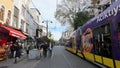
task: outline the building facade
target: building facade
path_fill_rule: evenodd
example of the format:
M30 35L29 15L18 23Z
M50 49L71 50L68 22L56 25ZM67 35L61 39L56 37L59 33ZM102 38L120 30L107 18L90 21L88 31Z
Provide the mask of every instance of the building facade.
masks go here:
M7 45L8 42L11 47L14 43L18 41L19 42L24 44L25 45L30 45L28 44L34 45L37 43L33 41L37 41L35 39L36 35L38 37L40 37L40 31L36 31L40 29L41 29L40 26L41 25L40 12L35 8L31 10L33 11L32 13L30 8L29 5L31 0L6 0L8 1L4 0L0 0L0 48L1 50L1 46L6 45ZM0 60L2 59L0 54ZM32 39L32 43L31 41Z
M36 31L41 28L39 28L41 22L39 21L41 21L40 18L40 13L38 9L36 8L32 8L32 10L29 6L30 2L30 0L21 0L17 1L19 0L14 0L14 4L16 9L14 9L16 14L14 14L14 19L13 26L17 28L22 30L23 33L27 36L28 36L28 39L25 41L29 42L28 41L32 42L30 41L35 41L35 38L40 36L40 32ZM30 43L26 43L26 45L28 44L32 44ZM14 22L17 21L18 21L18 23ZM20 18L17 20L15 19ZM34 43L33 45L35 45Z
M8 54L9 50L6 50L13 45L16 41L18 39L22 39L22 40L26 39L26 36L22 33L23 32L12 25L14 20L16 22L18 23L19 14L15 12L19 12L19 11L14 5L14 1L12 0L6 0L8 1L4 0L0 0L0 50L3 50L1 51L0 52L0 60L2 60L6 58L9 53Z
M5 24L11 25L13 12L13 1L11 0L6 1L4 0L0 0L0 23Z
M36 32L36 37L40 38L40 33L41 33L40 29L43 29L39 26L41 26L41 21L42 23L40 16L41 18L41 15L38 9L36 8L30 8L30 11L33 17L34 23L34 25L37 25L32 27L37 30L35 30Z

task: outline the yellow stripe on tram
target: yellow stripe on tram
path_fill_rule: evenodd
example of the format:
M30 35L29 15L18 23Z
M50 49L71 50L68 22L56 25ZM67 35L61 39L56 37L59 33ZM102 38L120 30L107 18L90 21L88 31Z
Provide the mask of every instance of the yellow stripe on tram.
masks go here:
M116 60L115 59L116 67L116 68L120 68L120 61Z
M102 60L101 56L97 55L95 55L95 61L96 61L102 64Z
M84 52L85 58L86 58L91 61L94 61L94 55L88 52Z
M109 58L103 57L103 64L112 68L114 68L113 60Z
M79 49L77 55L83 58L83 55L82 55L80 50Z

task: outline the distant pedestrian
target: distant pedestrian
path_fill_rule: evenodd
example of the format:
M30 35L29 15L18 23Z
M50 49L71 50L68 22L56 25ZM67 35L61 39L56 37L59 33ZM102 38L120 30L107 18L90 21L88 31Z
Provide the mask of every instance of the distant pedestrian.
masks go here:
M18 44L18 42L14 45L15 47L15 63L17 63L18 58L22 57L21 56L21 52L22 46Z
M46 41L43 46L42 44L40 48L41 50L43 47L43 56L46 57L47 55L47 53L48 45Z
M51 57L52 56L52 52L53 46L51 42L49 45L48 52L49 50L49 56Z
M26 47L26 53L28 57L29 54L30 46L28 44Z

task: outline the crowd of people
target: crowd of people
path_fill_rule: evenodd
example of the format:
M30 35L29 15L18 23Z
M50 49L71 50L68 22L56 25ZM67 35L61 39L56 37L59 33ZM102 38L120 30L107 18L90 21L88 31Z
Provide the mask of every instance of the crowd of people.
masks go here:
M40 50L43 49L43 56L46 57L47 56L47 52L49 52L49 56L53 55L52 54L52 50L53 46L50 42L49 45L46 41L45 43L40 44Z
M41 57L41 53L44 58L48 56L47 55L51 57L52 53L53 46L52 43L42 42L40 43L39 43L38 47L37 45L33 47L35 48L32 49L37 49L39 52ZM23 49L22 45L19 43L17 42L13 44L10 48L10 58L15 58L15 61L13 62L17 63L17 61L20 57L21 58L22 49ZM26 48L25 48L27 56L28 56L31 49L30 48L31 46L30 45L26 45ZM42 53L41 51L42 49Z
M30 51L33 49L37 49L37 51L39 51L40 56L46 57L49 56L51 57L52 54L53 44L52 42L48 41L48 38L47 40L45 39L43 40L36 43L38 44L32 44L28 43L24 46L18 41L17 40L13 42L9 42L1 46L1 51L3 48L7 51L3 51L7 53L5 53L5 59L7 57L16 59L14 61L16 64L19 58L20 59L24 51L24 55L26 52L26 54L29 59Z
M10 47L10 51L9 58L15 58L15 61L13 62L17 63L17 59L21 57L22 53L22 50L23 48L21 44L22 43L16 42Z

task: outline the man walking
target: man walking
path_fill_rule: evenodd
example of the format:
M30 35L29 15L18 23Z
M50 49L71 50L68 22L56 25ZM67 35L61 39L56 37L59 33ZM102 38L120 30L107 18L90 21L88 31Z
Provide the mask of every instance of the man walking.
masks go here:
M41 50L43 47L43 56L46 57L47 55L47 53L48 45L46 41L43 46L42 44L40 48Z

